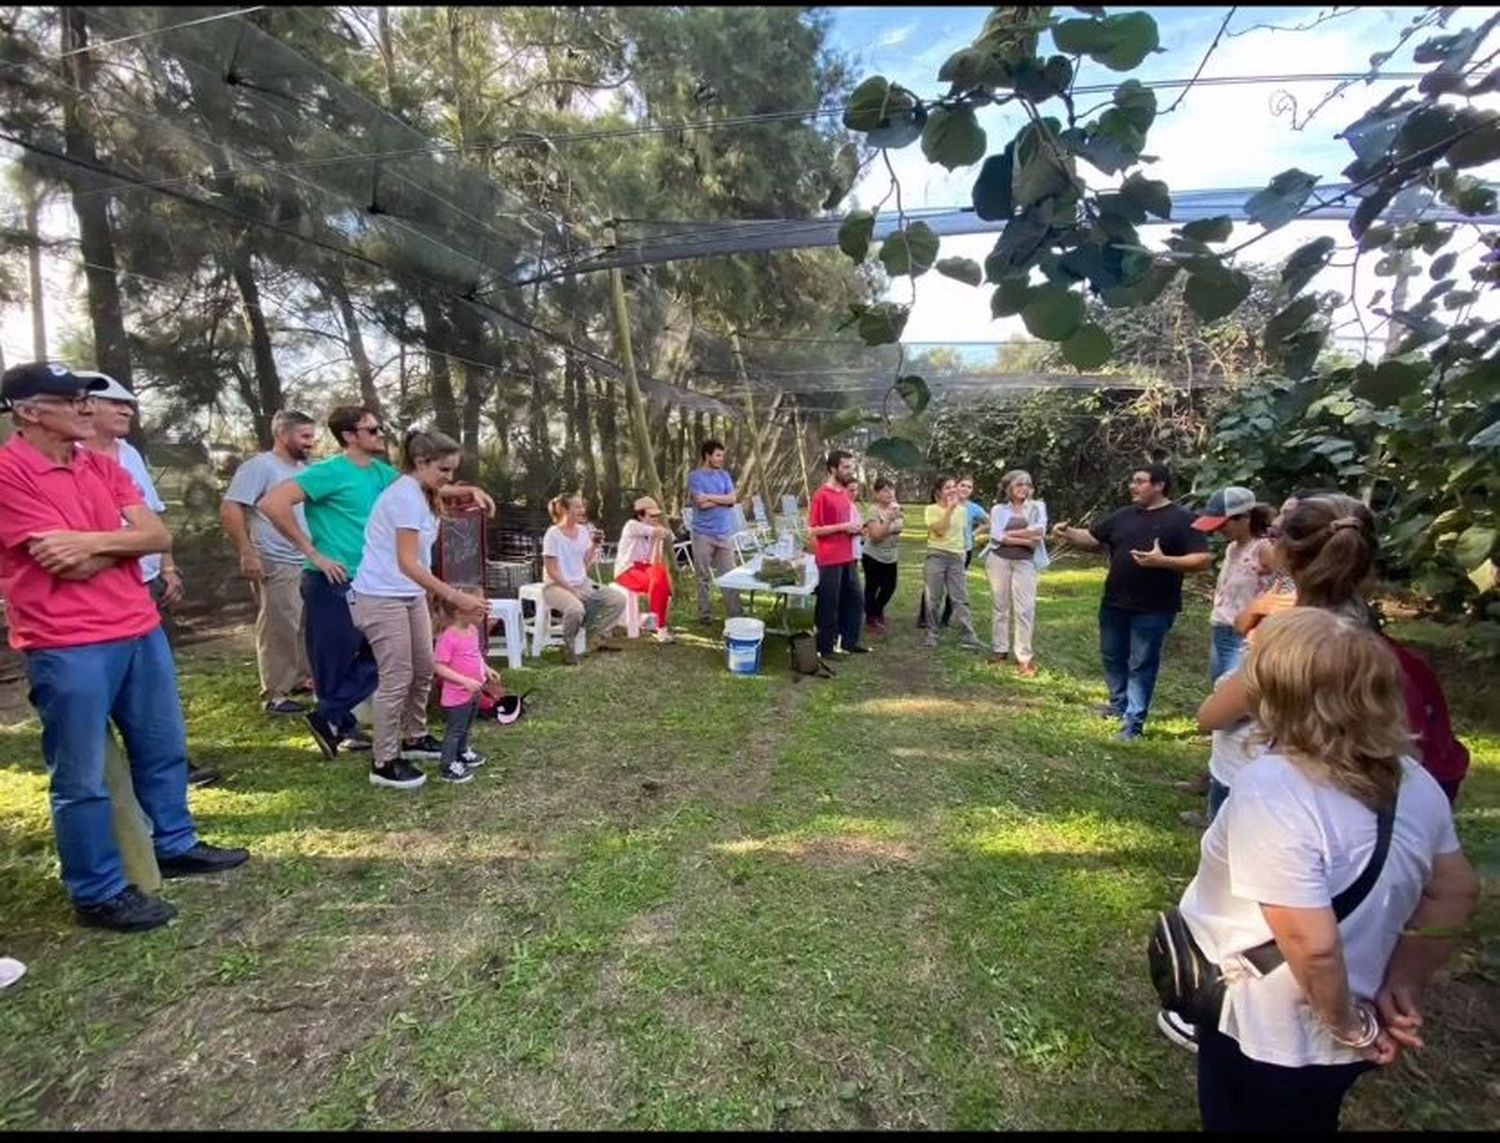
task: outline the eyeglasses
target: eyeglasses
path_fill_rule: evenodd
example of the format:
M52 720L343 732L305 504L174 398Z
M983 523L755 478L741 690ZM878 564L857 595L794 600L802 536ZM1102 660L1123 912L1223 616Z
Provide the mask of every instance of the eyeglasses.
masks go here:
M367 433L371 435L382 435L383 431L383 427L378 424L373 426L356 426L356 431Z
M69 397L47 396L40 396L29 398L15 402L17 404L23 404L59 406L70 406L77 411L93 407L95 397L92 393L86 392Z

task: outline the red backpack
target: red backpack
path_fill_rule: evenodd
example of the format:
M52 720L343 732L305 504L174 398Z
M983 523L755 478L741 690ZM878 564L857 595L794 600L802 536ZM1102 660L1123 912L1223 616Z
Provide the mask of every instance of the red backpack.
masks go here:
M1445 788L1451 799L1469 767L1470 757L1468 749L1455 736L1451 726L1448 707L1441 683L1436 673L1423 656L1388 636L1384 637L1401 664L1409 727L1416 736L1421 763Z

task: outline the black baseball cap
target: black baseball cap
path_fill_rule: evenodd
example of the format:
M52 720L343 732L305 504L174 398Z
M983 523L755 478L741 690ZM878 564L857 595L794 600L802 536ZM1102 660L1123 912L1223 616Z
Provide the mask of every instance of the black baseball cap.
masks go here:
M13 366L6 370L0 382L0 403L8 408L13 402L44 395L71 397L81 390L98 391L108 387L109 381L99 374L81 377L73 373L67 366L50 362L35 362Z

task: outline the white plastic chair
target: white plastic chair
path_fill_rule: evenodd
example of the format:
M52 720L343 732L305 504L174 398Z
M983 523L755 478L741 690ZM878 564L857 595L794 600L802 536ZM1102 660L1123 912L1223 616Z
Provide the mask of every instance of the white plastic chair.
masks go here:
M749 559L762 552L762 543L760 537L754 532L747 530L742 530L734 533L730 540L737 565L744 565Z
M649 596L644 592L633 590L615 581L614 586L626 594L626 603L623 620L629 638L634 639L639 638L643 627L647 630L654 631L658 626L656 616L648 608Z
M523 606L520 599L501 599L488 599L489 617L500 624L500 633L490 638L486 651L487 656L505 654L509 668L518 669L523 666L523 654L527 635Z
M518 600L523 604L530 602L533 608L533 617L526 621L524 629L531 637L531 656L539 659L547 646L562 646L562 620L552 621L553 610L546 604L543 593L544 585L540 583L522 585L518 591ZM575 639L574 648L579 655L585 653L587 648L586 629L581 626Z

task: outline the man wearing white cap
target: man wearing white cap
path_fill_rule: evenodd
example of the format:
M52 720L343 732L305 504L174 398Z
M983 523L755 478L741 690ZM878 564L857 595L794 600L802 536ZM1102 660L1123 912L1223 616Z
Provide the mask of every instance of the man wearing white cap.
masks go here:
M102 381L104 386L94 391L94 436L83 442L85 447L117 462L130 476L148 508L160 517L167 507L158 494L141 453L126 440L133 419L138 413L138 397L108 374L80 369L74 375L90 383ZM163 631L170 636L170 622L166 611L182 599L183 585L170 552L145 554L139 561L141 577L162 618ZM188 781L190 785L207 785L219 780L218 771L199 766L188 760Z

